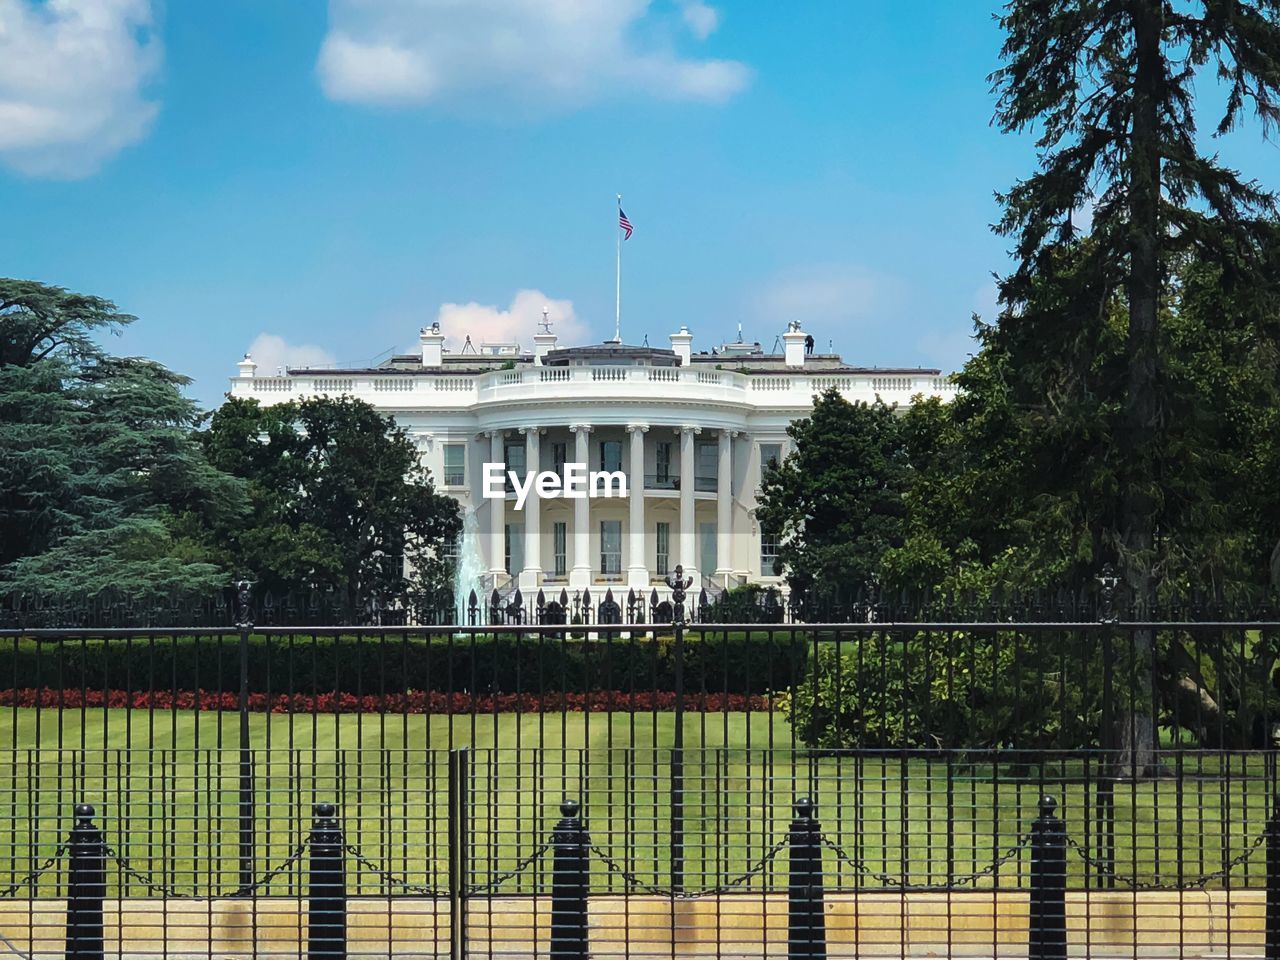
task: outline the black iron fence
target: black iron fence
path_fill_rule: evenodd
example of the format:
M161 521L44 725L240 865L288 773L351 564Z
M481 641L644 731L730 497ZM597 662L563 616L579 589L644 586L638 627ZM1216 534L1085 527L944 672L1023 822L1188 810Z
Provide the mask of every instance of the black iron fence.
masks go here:
M1119 782L1109 776L1110 758L1070 753L858 751L827 753L691 749L678 757L669 749L628 748L605 756L589 748L531 751L502 747L471 749L468 775L460 782L449 766L450 750L252 751L247 825L237 753L208 749L17 751L1 757L11 784L1 796L0 890L38 868L68 832L75 803L92 803L113 850L131 868L110 885L121 896L237 894L293 855L317 802L335 802L342 811L347 837L368 859L350 867L353 893L385 895L390 874L419 889L445 889L457 828L465 832L471 888L487 887L501 876L507 893L537 893L544 877L526 858L553 826L564 797L577 799L603 854L591 875L592 892L685 894L725 888L772 891L786 886L774 849L801 797L817 801L833 856L829 878L842 890L1027 889L1027 863L1005 855L1020 847L1040 795L1053 794L1072 837L1071 887L1084 890L1249 887L1262 885L1267 867L1255 849L1274 808L1276 779L1272 752L1210 756L1201 751L1167 754L1167 776ZM59 897L63 878L55 868L23 886L37 897Z
M795 757L770 798L747 799L727 780L696 790L720 806L713 816L692 817L680 846L657 825L647 844L621 825L640 811L615 796L616 783L593 774L585 750L527 780L528 761L511 750L458 750L422 758L425 767L443 770L443 783L429 794L382 778L366 799L335 770L325 787L286 797L293 783L264 784L276 806L292 810L276 843L263 842L248 878L237 877L234 812L196 808L161 790L151 814L176 841L152 847L119 795L120 766L97 765L78 753L65 788L86 803L39 810L5 852L15 876L0 892L0 931L21 953L98 960L107 954L286 955L340 957L351 954L575 956L786 956L793 960L909 952L998 952L1042 958L1088 955L1280 955L1280 816L1273 804L1275 755L1236 757L1225 767L1210 767L1204 753L1176 754L1168 784L1128 782L1107 801L1132 805L1120 831L1102 834L1087 758L1061 753L981 759L961 755L880 757L882 775L897 765L899 779L867 777L868 755L844 758L863 765L863 778L852 779L835 758ZM922 763L936 766L921 798L907 791L906 769ZM194 763L178 793L201 789L201 764ZM404 820L385 815L403 803Z
M500 589L434 590L429 595L393 600L370 598L352 600L335 591L315 590L278 594L240 582L208 596L133 594L106 589L91 599L15 593L0 593L0 629L202 627L217 631L234 622L249 621L261 626L294 627L318 626L381 627L442 626L670 625L676 620L703 625L802 626L829 623L871 624L1168 622L1245 623L1280 621L1280 594L1267 590L1225 596L1208 592L1166 596L1139 604L1130 599L1108 567L1096 580L1073 588L942 592L888 589L873 583L798 593L780 585L752 583L731 587L707 576L697 585L677 566L664 581L639 590L619 583L580 588L549 582L535 591L523 592L512 579Z
M1222 750L1268 749L1280 732L1280 621L859 623L786 625L606 623L467 627L322 627L154 628L0 629L0 743L48 748L126 746L164 730L174 745L261 739L266 746L298 736L299 729L331 731L329 747L380 747L413 728L430 748L472 743L481 729L532 746L564 746L581 736L605 748L645 746L759 746L814 749L1121 750L1132 774L1153 774L1163 768L1158 752L1171 747Z
M479 626L269 627L235 608L238 628L19 628L0 631L0 894L0 932L41 953L61 954L65 929L45 908L68 896L74 805L90 804L106 847L104 937L124 951L233 955L307 950L307 898L336 896L309 873L318 803L336 808L350 953L473 951L545 955L556 923L553 839L570 797L588 837L584 885L595 955L786 955L789 909L813 930L815 902L825 904L827 956L921 949L1027 950L1032 901L1064 891L1062 928L1073 950L1249 950L1265 948L1272 876L1280 876L1280 852L1267 849L1277 790L1277 620L1247 620L992 620L818 624L549 622ZM1063 870L1036 873L1033 828L1048 794ZM150 941L124 944L129 929L160 930ZM795 873L821 869L821 895ZM796 820L808 830L809 846L793 843Z

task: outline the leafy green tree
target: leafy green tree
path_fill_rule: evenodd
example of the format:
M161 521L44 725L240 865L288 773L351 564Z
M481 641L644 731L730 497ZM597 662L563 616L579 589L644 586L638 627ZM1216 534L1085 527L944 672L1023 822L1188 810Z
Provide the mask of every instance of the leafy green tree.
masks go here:
M139 601L173 596L206 597L225 582L225 573L189 531L193 524L224 522L238 515L244 506L241 484L211 468L191 434L201 415L194 403L181 394L187 379L148 359L110 356L97 342L100 334L116 332L134 320L109 301L26 280L0 279L0 544L0 594L37 596L72 604L112 591Z
M1000 591L1088 586L1110 554L1108 533L1120 523L1125 309L1118 294L1096 318L1036 326L1010 322L979 328L979 350L956 379L963 390L952 404L925 402L908 409L902 420L912 469L905 498L908 510L904 543L884 556L884 580L911 590L989 597ZM1214 598L1239 612L1275 590L1272 560L1280 509L1274 482L1280 384L1276 327L1280 317L1280 296L1273 286L1229 282L1231 266L1183 255L1174 262L1169 298L1161 317L1167 340L1164 381L1169 416L1160 433L1169 467L1159 478L1161 510L1154 541L1160 576L1157 601L1174 602L1201 595ZM1110 652L1116 677L1155 678L1154 690L1138 692L1143 711L1189 730L1204 745L1216 745L1224 732L1256 729L1278 647L1270 636L1243 643L1207 633L1171 634L1144 636L1133 651L1124 635ZM1036 291L1031 311L1049 311L1072 281L1072 248L1064 248ZM1071 671L1072 683L1083 684L1083 673ZM1030 650L1040 635L1023 640Z
M1123 290L1125 326L1120 369L1109 398L1121 406L1115 425L1125 454L1118 465L1118 514L1102 533L1122 561L1129 584L1139 602L1152 599L1157 586L1156 533L1163 505L1159 483L1169 458L1162 428L1169 413L1164 360L1169 340L1161 325L1162 307L1168 303L1175 258L1186 253L1227 264L1256 279L1264 279L1261 262L1248 254L1266 243L1267 225L1258 218L1274 212L1274 196L1202 152L1196 142L1193 82L1204 66L1212 63L1228 94L1215 132L1230 131L1250 104L1266 130L1280 118L1280 1L1207 0L1179 5L1160 0L1102 3L1079 0L1014 0L999 21L1008 34L1002 53L1007 64L991 76L1001 97L996 120L1006 132L1039 125L1040 170L1002 196L1005 211L998 230L1016 238L1017 269L1001 283L1002 324L1036 328L1037 335L1059 326L1074 336L1108 313L1112 298ZM1073 213L1093 203L1090 242L1063 254L1076 235Z
M1230 131L1250 108L1268 130L1280 117L1280 1L1206 0L1175 5L1167 0L1012 0L999 20L1008 35L1002 51L1005 64L991 76L1000 98L996 121L1004 131L1039 130L1040 169L1004 194L1000 233L1016 238L1016 269L1001 282L1002 325L1027 327L1030 338L1052 338L1055 326L1085 338L1102 336L1115 297L1122 297L1124 326L1118 377L1107 377L1103 402L1114 406L1115 487L1097 492L1108 500L1098 534L1103 551L1119 560L1129 592L1141 604L1149 604L1158 593L1162 572L1158 535L1168 502L1164 484L1175 462L1166 427L1171 412L1167 365L1168 331L1162 323L1176 258L1187 255L1232 266L1248 281L1267 282L1261 262L1250 255L1266 241L1263 219L1275 211L1273 195L1203 152L1198 143L1193 84L1210 63L1227 91L1216 133ZM1127 722L1135 765L1147 766L1153 732L1145 725ZM1074 214L1090 203L1093 207L1088 243L1075 246ZM1146 630L1137 640L1150 656L1155 638Z
M320 591L333 592L347 617L357 617L376 603L402 603L435 610L449 602L450 574L442 548L460 533L460 520L455 500L437 492L409 436L365 402L352 399L312 399L265 407L251 399L230 398L215 412L203 439L211 464L249 483L252 512L248 520L211 529L210 542L220 545L224 562L253 576L261 588L278 596Z
M873 404L848 401L832 388L816 398L812 414L787 428L795 448L782 464L766 474L756 512L762 528L780 535L779 562L794 596L812 608L834 613L847 609L876 582L885 551L901 544L907 464L899 420L893 409L877 399Z
M991 748L1048 749L1096 746L1098 702L1098 665L1080 634L1054 633L1051 645L1013 631L972 630L966 631L879 631L863 633L849 641L821 643L808 660L811 673L779 696L779 707L803 742L820 748ZM1068 661L1078 683L1048 683L1036 664L1046 660L1056 665Z

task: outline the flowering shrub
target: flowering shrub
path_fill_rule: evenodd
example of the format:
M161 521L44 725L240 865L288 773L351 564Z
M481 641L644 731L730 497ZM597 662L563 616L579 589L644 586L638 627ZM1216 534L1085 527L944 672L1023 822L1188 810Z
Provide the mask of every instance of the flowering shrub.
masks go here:
M421 691L360 696L345 692L277 694L250 693L247 707L252 712L341 714L346 713L380 713L438 715L485 713L591 712L662 712L675 710L676 694L668 691L634 692L598 690L585 693L514 693L480 694ZM0 707L89 708L232 711L240 708L236 692L88 690L43 687L0 690ZM707 693L687 693L684 698L685 709L692 711L771 711L773 704L769 697L762 695Z

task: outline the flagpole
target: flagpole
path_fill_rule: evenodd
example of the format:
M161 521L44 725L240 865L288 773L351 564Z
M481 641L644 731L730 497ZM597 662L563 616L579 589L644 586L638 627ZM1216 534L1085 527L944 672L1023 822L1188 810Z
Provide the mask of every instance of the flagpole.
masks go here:
M620 224L621 212L621 195L617 193L617 203L619 219L615 223L616 245L616 299L615 332L614 342L620 343L620 306L621 250L621 228Z

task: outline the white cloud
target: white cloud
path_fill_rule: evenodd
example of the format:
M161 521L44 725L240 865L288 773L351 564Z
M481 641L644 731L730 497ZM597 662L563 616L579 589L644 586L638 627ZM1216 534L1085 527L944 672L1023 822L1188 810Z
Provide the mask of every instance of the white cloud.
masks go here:
M281 369L333 366L336 362L334 356L319 346L308 344L292 344L278 335L262 333L255 338L248 351L249 356L258 364L258 374L266 376L274 375Z
M545 306L548 310L548 316L552 323L552 330L559 338L559 346L576 345L584 341L587 334L586 325L577 317L572 300L550 299L538 289L521 289L506 308L474 302L441 304L437 317L450 349L456 352L461 350L467 336L477 348L483 343L500 343L521 342L528 346L537 330Z
M417 100L430 96L436 86L429 65L419 52L390 42L378 44L361 43L344 34L332 34L326 39L321 55L321 72L326 81L326 91L336 99L363 101Z
M329 28L316 65L323 90L334 100L362 103L438 102L479 96L487 101L544 104L580 103L619 93L637 92L673 100L724 101L747 86L752 72L738 61L684 57L675 50L675 37L663 36L662 25L650 17L650 0L331 0ZM717 12L702 0L685 0L680 9L685 25L698 41L706 38L719 22ZM633 35L643 25L646 36L658 38L641 47Z
M719 14L717 10L701 0L685 0L681 5L681 13L683 20L695 37L699 40L705 40L719 25Z
M158 111L158 104L145 98L144 88L161 63L161 44L152 31L151 0L0 0L0 161L29 176L76 177L92 174L103 162L145 135Z
M758 293L753 309L761 318L781 330L790 321L797 320L805 327L833 327L872 320L898 292L899 284L892 278L874 273L860 267L840 264L818 264L789 270L777 276Z

